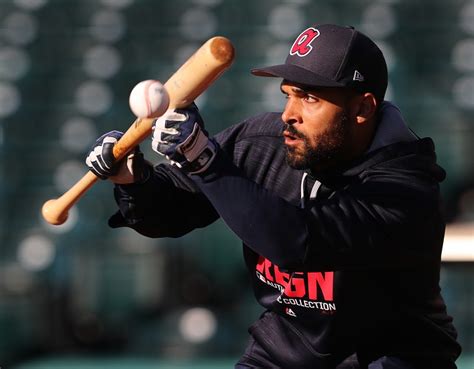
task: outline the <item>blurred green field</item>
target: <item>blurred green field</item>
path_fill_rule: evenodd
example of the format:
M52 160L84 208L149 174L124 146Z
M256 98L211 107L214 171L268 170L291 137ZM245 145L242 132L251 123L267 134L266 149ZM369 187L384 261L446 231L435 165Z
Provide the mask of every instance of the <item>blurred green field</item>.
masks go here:
M216 369L233 368L237 358L233 359L216 359L184 361L159 360L149 359L106 357L97 358L79 357L60 357L58 358L48 358L23 364L19 366L15 366L14 369ZM474 369L474 355L462 355L457 363L459 369Z
M15 366L14 369L212 369L233 368L237 358L233 359L218 359L184 361L158 360L151 359L106 357L95 358L81 357L60 357L58 358L48 358L23 364L19 366Z

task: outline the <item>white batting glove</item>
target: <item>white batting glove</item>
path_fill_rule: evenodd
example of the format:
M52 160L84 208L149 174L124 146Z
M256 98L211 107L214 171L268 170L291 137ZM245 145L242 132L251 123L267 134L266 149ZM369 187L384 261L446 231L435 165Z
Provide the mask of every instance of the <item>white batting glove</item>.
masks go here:
M188 108L169 110L162 116L155 121L153 126L152 149L159 154L165 157L188 173L195 174L204 172L211 164L214 158L218 147L216 142L208 137L208 133L204 128L204 124L196 105L192 104Z
M106 133L97 139L86 159L86 164L95 175L102 179L108 179L117 184L127 184L145 180L149 173L149 169L145 163L143 156L138 146L133 149L126 157L119 161L116 160L113 154L113 147L124 134L119 131L112 131Z

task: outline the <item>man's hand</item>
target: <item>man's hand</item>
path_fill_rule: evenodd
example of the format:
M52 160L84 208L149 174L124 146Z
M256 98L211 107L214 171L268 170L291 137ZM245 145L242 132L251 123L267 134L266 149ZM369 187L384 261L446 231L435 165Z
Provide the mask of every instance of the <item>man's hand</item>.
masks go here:
M108 179L117 184L128 184L136 182L143 182L147 177L149 172L142 154L138 146L128 154L121 160L117 162L113 154L113 147L124 134L119 131L111 131L106 133L97 139L86 159L86 164L95 175L102 179Z
M152 149L159 154L164 156L190 174L202 173L210 166L216 154L217 148L217 143L208 137L208 133L204 128L204 123L195 104L191 104L188 108L168 110L165 114L156 120L153 127Z

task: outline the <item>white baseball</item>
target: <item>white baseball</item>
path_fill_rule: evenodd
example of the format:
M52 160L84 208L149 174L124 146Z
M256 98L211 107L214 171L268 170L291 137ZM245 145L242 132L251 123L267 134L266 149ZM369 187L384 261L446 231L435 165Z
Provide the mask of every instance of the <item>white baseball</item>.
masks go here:
M133 113L139 118L152 118L161 116L168 109L169 101L169 96L165 88L162 83L156 80L145 80L138 83L132 90L129 97L129 105Z

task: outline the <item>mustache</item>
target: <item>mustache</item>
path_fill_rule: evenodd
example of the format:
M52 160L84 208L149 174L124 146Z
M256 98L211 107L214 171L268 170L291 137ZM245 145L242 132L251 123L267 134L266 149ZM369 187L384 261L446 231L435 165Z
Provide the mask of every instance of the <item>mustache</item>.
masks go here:
M304 139L307 137L302 133L297 130L296 129L294 126L287 123L284 126L283 132L286 132L291 135L297 138Z

